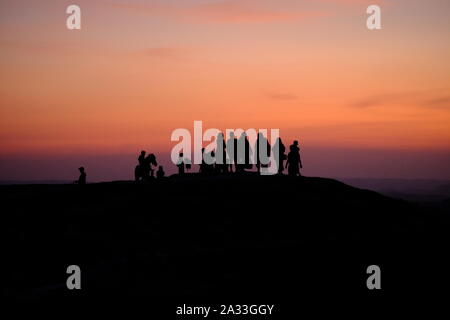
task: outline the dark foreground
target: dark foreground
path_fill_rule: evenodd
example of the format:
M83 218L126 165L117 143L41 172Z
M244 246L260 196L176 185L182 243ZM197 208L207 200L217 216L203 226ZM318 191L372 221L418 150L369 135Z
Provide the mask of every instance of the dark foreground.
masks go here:
M389 198L373 192L357 189L330 179L314 178L265 177L249 175L217 178L193 176L181 178L173 177L145 184L122 182L94 184L83 187L75 185L0 186L2 197L1 231L3 238L2 264L5 269L2 284L2 295L8 298L22 300L94 300L113 298L124 302L144 300L158 305L192 303L268 303L279 304L283 310L293 310L303 303L337 301L350 304L357 300L376 305L387 299L409 296L421 297L445 294L448 283L449 208L428 208ZM70 291L66 286L66 267L78 264L82 271L82 289ZM368 290L366 268L374 264L381 267L381 290Z

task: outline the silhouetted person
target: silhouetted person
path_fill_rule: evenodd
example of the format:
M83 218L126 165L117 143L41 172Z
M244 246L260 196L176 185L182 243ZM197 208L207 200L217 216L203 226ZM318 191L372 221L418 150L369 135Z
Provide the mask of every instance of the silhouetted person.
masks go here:
M258 136L256 141L254 151L255 149L256 164L257 172L260 173L262 167L266 168L268 166L271 153L271 147L268 141L261 132L257 134L259 135Z
M204 158L205 154L204 155L205 151L205 148L202 148L201 153L202 151L202 161L199 168L199 173L204 174L208 173L207 172L207 166Z
M199 173L203 174L204 175L208 175L214 173L214 163L207 164L206 158L208 158L208 162L211 162L215 155L214 150L208 153L205 153L205 148L202 148L202 162L200 165Z
M228 171L228 166L226 160L227 155L226 150L226 145L223 133L219 133L217 136L216 141L216 171L219 173L227 173Z
M135 181L139 181L141 180L146 181L150 179L150 177L154 177L154 171L153 166L157 167L157 163L156 158L154 154L149 154L146 158L146 152L141 150L141 154L138 158L138 164L135 169Z
M240 172L246 171L243 169L250 169L252 168L252 164L250 161L251 155L252 157L252 152L249 141L245 132L243 132L238 140L238 146L237 150L238 156L237 171Z
M154 154L149 154L144 160L142 164L143 165L138 166L140 167L137 181L141 176L142 180L146 181L150 180L150 177L154 177L154 171L153 166L157 167L157 163L156 158Z
M160 165L156 173L157 180L158 179L164 178L165 174L164 169L163 171L163 166Z
M179 175L183 175L185 172L185 165L184 160L183 153L179 153L179 158L177 164L178 169L178 173Z
M202 148L202 161L200 165L199 172L203 175L209 175L214 173L215 171L214 161L215 153L213 149L210 153L205 153L205 148Z
M189 159L185 159L185 161L186 170L189 171L191 168L190 160ZM187 160L189 160L189 162L186 161Z
M141 152L138 158L138 164L135 168L135 181L140 181L138 180L144 179L144 175L145 159L146 151L141 151Z
M300 152L298 151L300 150L298 146L299 144L299 143L296 139L290 147L290 151L293 150L296 152Z
M80 171L80 175L78 180L74 182L80 185L85 185L86 183L86 173L84 167L80 167L78 170Z
M141 151L141 153L138 158L138 162L140 166L143 166L145 161L145 159L146 151Z
M146 157L146 166L150 168L150 175L146 177L148 178L151 176L152 177L154 177L154 167L157 167L158 163L157 165L156 156L153 154L151 154Z
M235 138L234 132L230 132L230 138L227 140L226 145L226 150L228 155L229 163L229 171L233 173L233 163L235 166L235 171L237 171L237 158L238 154L237 150L238 146L237 147L238 141L236 137Z
M286 166L288 169L288 174L291 176L301 176L300 172L300 168L302 168L302 164L300 154L300 150L298 146L298 141L294 141L293 145L290 146L290 152L289 152L287 161Z
M272 150L273 152L278 174L282 174L284 170L284 162L287 158L286 153L285 155L286 148L282 142L281 138L277 138ZM276 152L278 152L278 157L276 153Z
M206 163L207 173L210 174L214 174L214 173L216 170L215 166L217 165L215 164L214 160L212 161L214 162L207 164L209 163ZM215 159L215 151L213 150L206 156L210 159L214 159Z

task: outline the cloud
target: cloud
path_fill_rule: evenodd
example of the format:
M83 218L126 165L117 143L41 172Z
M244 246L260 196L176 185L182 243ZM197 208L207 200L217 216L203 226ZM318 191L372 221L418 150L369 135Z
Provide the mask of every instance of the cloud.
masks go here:
M328 16L328 12L316 10L302 10L299 6L279 5L275 6L266 1L256 0L223 0L212 2L179 2L177 3L168 1L134 2L117 2L107 4L119 9L124 9L144 14L155 16L162 16L180 20L184 20L203 23L255 23L278 22L287 22L298 21Z
M270 93L269 95L268 93L268 98L272 100L285 101L289 101L296 100L299 98L296 95L287 93Z
M374 4L379 5L384 5L386 2L386 0L377 0L375 4L374 1L370 0L309 0L309 2L314 2L330 4L346 5L350 6L355 5L364 5L367 7Z
M450 107L450 96L443 96L439 97L436 97L432 99L425 102L425 105L432 107Z
M15 52L21 52L29 54L39 54L48 55L48 54L57 56L61 54L68 55L77 55L87 51L88 50L76 44L71 43L67 42L49 41L43 42L45 41L36 42L38 41L11 40L2 40L0 43L0 47L4 50L11 50Z
M181 48L171 47L153 47L145 50L144 49L144 54L149 57L155 58L170 59L177 59L181 58L185 56L187 52L187 50Z
M323 16L324 16L324 12L299 10L279 9L275 9L267 7L260 3L259 4L253 1L232 0L226 1L205 4L201 5L186 11L187 15L191 17L205 21L233 23L262 22L284 22L295 21Z
M449 88L444 90L413 91L405 92L389 93L370 96L364 99L355 102L350 106L357 108L367 108L380 107L389 104L397 103L403 105L407 104L424 107L450 107L450 101Z
M353 107L360 108L366 108L380 106L396 101L405 100L412 95L410 94L412 93L388 93L386 94L374 95L358 101L352 104Z

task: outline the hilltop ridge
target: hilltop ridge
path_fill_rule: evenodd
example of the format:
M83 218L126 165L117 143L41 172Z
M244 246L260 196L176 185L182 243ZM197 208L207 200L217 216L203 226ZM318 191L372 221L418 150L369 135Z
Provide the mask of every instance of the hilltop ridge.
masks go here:
M289 290L302 290L315 294L346 288L351 295L365 292L366 267L375 263L390 271L384 280L394 293L431 286L433 282L416 283L409 282L416 272L428 272L430 265L446 268L441 253L448 240L448 218L440 213L370 191L355 188L332 179L304 177L242 175L206 177L193 174L181 177L175 176L147 183L123 181L83 185L32 185L0 186L7 209L3 214L3 234L16 244L6 250L5 259L9 275L5 284L6 296L42 298L65 295L65 268L74 263L80 265L85 276L84 287L90 298L114 294L126 299L137 296L203 296L246 295L270 297L289 294Z

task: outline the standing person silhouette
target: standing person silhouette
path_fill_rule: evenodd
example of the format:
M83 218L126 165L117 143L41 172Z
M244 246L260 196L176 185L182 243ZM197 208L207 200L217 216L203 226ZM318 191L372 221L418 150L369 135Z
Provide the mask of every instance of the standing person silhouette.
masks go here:
M142 150L138 158L138 164L135 168L135 181L137 181L144 180L145 176L144 171L145 171L146 157L146 151Z
M257 172L260 173L261 171L261 167L267 167L269 163L270 159L271 151L271 147L268 141L261 132L257 134L259 135L258 136L256 141L254 151L255 149L256 164Z
M205 156L205 148L203 148L201 149L202 155L202 161L199 167L199 173L202 174L207 174L207 165L204 158Z
M80 167L78 170L80 171L80 175L78 180L74 182L77 184L80 185L86 185L86 173L84 167Z
M142 150L138 158L138 162L141 167L144 166L145 161L146 151Z
M250 170L251 169L253 168L253 165L251 160L253 155L253 151L250 145L250 143L247 135L246 133L244 137L245 145L245 168Z
M233 172L233 163L235 166L235 171L237 171L237 139L235 136L233 131L231 132L230 133L230 138L227 140L226 145L226 150L228 155L229 163L228 162L230 172Z
M202 148L202 163L200 164L199 173L203 175L208 175L213 173L214 171L214 163L209 163L215 156L214 150L208 153L205 153L206 149L204 148Z
M226 145L223 133L220 132L217 136L216 141L216 167L217 173L227 173L228 171L228 166L226 162L226 154L227 156L226 149Z
M283 143L281 139L282 138L277 138L272 150L273 152L278 174L282 174L284 170L284 162L287 158L286 153L285 155L286 148Z
M300 154L300 150L298 146L298 141L296 140L290 147L290 152L289 152L287 161L286 166L288 169L288 174L291 176L301 176L300 172L300 168L302 168L302 164Z
M179 153L179 158L177 164L178 170L178 174L180 175L184 175L185 171L185 168L184 157L183 153Z
M207 169L208 174L215 174L217 171L217 166L215 160L216 159L215 157L216 155L214 150L210 150L212 151L206 154L207 159L211 159L207 161ZM211 160L213 162L209 163L208 162Z
M237 157L238 162L237 165L237 171L240 172L244 172L246 168L247 169L252 169L252 164L250 161L250 159L252 155L252 150L250 146L250 143L245 132L243 132L239 138L238 140Z

